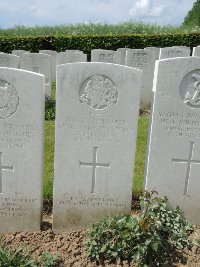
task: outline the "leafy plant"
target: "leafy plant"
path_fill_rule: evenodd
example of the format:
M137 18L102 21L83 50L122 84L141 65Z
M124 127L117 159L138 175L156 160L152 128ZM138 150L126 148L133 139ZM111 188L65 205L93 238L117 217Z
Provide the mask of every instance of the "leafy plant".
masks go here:
M19 248L15 250L11 250L7 248L4 248L0 247L0 267L38 267L37 262L37 261L31 258L28 251L24 249L20 248Z
M43 253L39 260L39 265L37 266L46 267L52 267L61 266L60 261L60 256L58 255L53 255L49 253Z
M31 258L30 253L26 248L11 249L2 247L0 247L0 267L50 267L63 266L60 259L59 255L52 255L49 253L43 253L39 259L35 259Z
M140 198L140 202L142 210L138 216L128 215L118 215L114 217L101 220L100 222L92 225L88 232L88 238L86 244L89 257L94 260L100 263L104 261L112 261L119 258L137 263L141 266L159 266L159 264L168 264L168 253L176 249L180 250L191 246L189 236L192 231L192 227L181 215L181 211L178 207L175 209L170 209L166 197L162 198L154 197L155 191L149 192L145 191L143 195Z
M45 101L45 120L49 121L50 120L55 120L55 108L56 102L53 98L49 97L46 96Z

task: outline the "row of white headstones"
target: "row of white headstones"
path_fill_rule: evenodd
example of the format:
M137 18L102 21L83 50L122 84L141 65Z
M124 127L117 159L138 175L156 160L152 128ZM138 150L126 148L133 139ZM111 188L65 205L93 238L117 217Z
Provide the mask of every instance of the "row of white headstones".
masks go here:
M55 140L55 163L53 205L53 231L70 231L80 229L106 216L130 213L132 192L133 165L135 157L135 149L142 78L142 71L135 68L115 64L99 63L82 63L61 64L57 69L56 113ZM156 61L154 77L151 121L149 129L149 141L147 151L146 169L144 188L148 190L156 189L161 196L166 195L169 199L169 203L173 206L178 205L183 211L185 217L192 223L200 224L200 196L199 192L200 184L199 174L200 168L200 57L179 57L179 58L160 60ZM23 70L0 67L0 232L23 231L34 231L40 229L42 209L43 181L45 79L44 75Z
M151 102L153 78L155 63L156 59L161 59L177 57L186 57L190 56L190 48L182 46L176 46L172 47L159 48L155 47L150 47L143 49L134 49L120 48L116 51L110 50L95 49L91 51L91 62L104 62L124 65L137 68L143 71L141 91L141 107L150 107ZM87 55L79 50L67 50L64 52L57 53L56 51L48 50L40 50L39 53L30 53L24 50L13 50L11 54L0 53L0 67L4 67L19 68L43 74L45 75L45 94L50 97L51 95L51 89L52 81L56 79L56 66L61 64L79 62L87 62ZM200 47L195 47L193 50L193 56L200 56Z

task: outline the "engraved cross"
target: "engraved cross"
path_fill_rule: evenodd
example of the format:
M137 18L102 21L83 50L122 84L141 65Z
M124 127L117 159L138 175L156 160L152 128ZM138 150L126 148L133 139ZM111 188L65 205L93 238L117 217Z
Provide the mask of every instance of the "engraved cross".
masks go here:
M191 168L192 164L200 164L200 161L196 160L193 159L194 143L195 142L190 142L189 158L188 160L182 159L176 159L172 158L172 163L187 163L187 170L185 184L184 190L184 194L185 196L189 196L189 192L188 194L189 188L189 183L191 171Z
M3 152L0 152L0 194L4 193L2 191L2 186L3 188L2 183L2 170L9 170L13 171L14 169L14 167L12 166L3 166L2 164L2 160L1 162Z
M98 147L94 147L93 150L93 162L91 163L84 163L80 161L79 164L80 168L81 166L88 167L92 167L92 181L91 194L95 194L95 190L96 176L96 168L100 167L109 168L110 168L110 163L97 163L97 155Z

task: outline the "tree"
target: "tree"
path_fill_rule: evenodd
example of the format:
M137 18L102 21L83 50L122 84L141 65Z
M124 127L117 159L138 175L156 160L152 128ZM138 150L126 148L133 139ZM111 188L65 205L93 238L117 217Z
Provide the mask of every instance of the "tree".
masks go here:
M200 0L197 0L193 5L192 9L189 11L184 20L183 25L184 26L188 26L192 27L199 26L200 28Z

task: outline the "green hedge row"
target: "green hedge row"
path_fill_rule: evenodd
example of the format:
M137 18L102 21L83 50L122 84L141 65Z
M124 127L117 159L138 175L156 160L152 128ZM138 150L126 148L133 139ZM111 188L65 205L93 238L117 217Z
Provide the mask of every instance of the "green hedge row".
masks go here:
M191 33L187 34L169 34L155 35L157 34L145 35L138 34L122 35L84 36L66 36L62 35L58 36L51 36L29 37L0 37L0 52L10 53L13 49L21 49L28 50L32 52L37 52L42 49L49 49L54 50L59 52L63 51L67 49L78 49L83 51L89 55L91 50L100 48L105 49L115 50L120 47L137 48L144 48L148 46L166 47L169 46L187 46L192 47L200 45L200 33Z

